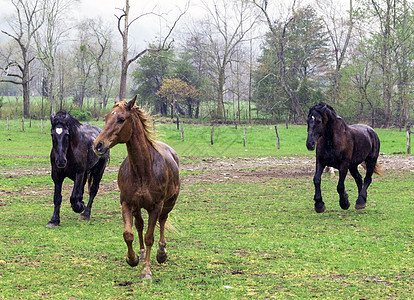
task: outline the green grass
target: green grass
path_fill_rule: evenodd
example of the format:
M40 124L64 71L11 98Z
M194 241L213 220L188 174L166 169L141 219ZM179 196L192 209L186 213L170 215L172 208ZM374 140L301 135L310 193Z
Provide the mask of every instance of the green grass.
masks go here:
M169 219L177 231L167 233L169 259L162 265L156 263L154 250L152 254L153 280L148 282L139 278L141 267L131 268L125 262L126 247L122 237L123 226L115 173L105 174L93 208L91 222L80 221L70 207L68 199L71 191L71 181L65 182L60 227L50 230L45 227L53 212L53 182L45 172L49 167L48 157L51 145L48 124L43 135L35 122L22 133L17 121L12 121L9 132L4 129L4 121L0 120L0 251L0 299L234 299L247 298L306 299L310 298L333 299L410 299L414 293L414 238L414 211L412 174L399 171L387 171L387 177L375 177L368 193L368 202L365 211L356 211L351 207L347 212L340 209L336 192L336 179L323 177L322 192L328 210L322 214L316 214L313 209L313 185L311 177L275 178L260 182L243 182L235 179L217 183L184 183L179 200ZM278 157L314 155L305 148L306 128L302 126L280 127L281 148L276 150L274 126L246 126L247 152L243 146L243 129L226 126L215 127L215 144L210 146L211 128L185 124L185 141L181 143L180 134L173 125L163 124L158 127L161 139L173 146L186 164L196 163L204 157L274 156ZM405 152L405 133L392 130L378 130L382 144L382 153ZM112 164L118 165L125 153L125 146L121 145L112 150ZM356 201L355 185L352 179L347 179L346 185L351 201ZM182 173L183 179L197 172L187 171Z

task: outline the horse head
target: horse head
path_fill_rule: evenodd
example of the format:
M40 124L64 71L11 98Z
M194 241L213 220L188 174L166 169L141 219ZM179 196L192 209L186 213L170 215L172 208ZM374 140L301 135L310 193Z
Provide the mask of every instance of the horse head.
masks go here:
M331 120L333 120L337 116L333 108L324 102L319 103L314 105L310 108L307 120L307 127L308 135L306 145L309 151L313 151L316 145L319 138L325 134L327 126Z
M80 123L69 114L65 111L61 111L54 115L52 114L50 118L52 126L51 133L52 138L53 148L55 152L55 163L58 168L65 168L67 163L67 153L70 145L71 135L73 135L75 127L80 126Z
M137 97L136 95L133 99L128 102L123 101L119 101L119 97L116 98L114 108L105 116L105 125L104 127L94 142L94 150L96 154L101 156L105 154L109 149L120 143L124 143L128 142L131 137L132 133L133 112L132 111Z

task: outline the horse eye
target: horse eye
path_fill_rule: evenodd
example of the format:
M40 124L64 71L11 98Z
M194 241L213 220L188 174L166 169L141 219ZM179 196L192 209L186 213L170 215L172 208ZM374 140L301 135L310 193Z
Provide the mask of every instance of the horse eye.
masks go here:
M124 118L119 118L117 121L118 124L123 124L125 120Z

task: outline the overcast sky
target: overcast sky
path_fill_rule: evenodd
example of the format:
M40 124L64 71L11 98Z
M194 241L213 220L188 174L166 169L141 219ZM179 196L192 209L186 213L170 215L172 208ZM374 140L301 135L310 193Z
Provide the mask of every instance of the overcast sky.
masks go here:
M136 51L140 51L148 46L148 43L154 42L159 35L164 36L168 32L167 25L171 26L181 12L185 10L187 3L189 5L187 12L178 25L174 33L178 34L181 29L185 28L185 24L190 20L199 19L206 15L206 11L201 1L210 1L208 0L130 0L130 20L142 14L152 11L164 14L168 21L166 21L154 16L146 16L139 19L130 29L130 45L134 45ZM121 14L119 8L123 8L125 4L125 0L81 0L74 5L71 15L75 22L83 19L100 17L111 26L113 26L114 35L117 39L121 38L116 28L117 20L115 16ZM0 0L0 29L7 29L6 17L12 15L15 11L13 6L10 0ZM278 11L281 9L281 3L290 6L294 0L270 0L268 8ZM295 4L314 3L317 0L297 0ZM349 5L349 0L339 0L334 3L340 3L347 8ZM4 42L9 38L0 32L0 42Z
M154 41L157 36L165 34L167 31L166 27L167 23L171 25L174 21L186 7L187 0L130 0L130 20L144 13L153 11L164 15L171 22L166 22L155 16L146 16L141 18L131 27L130 36L131 44L136 44L137 48L146 47L148 43ZM74 5L71 15L74 20L81 20L87 18L95 18L99 17L109 24L114 26L114 33L119 36L116 30L117 20L115 16L121 14L119 8L123 8L125 4L125 0L81 0L79 3ZM15 12L14 7L9 0L0 0L0 29L7 28L6 18ZM202 16L204 11L199 0L190 0L188 11L186 14L186 18L191 15L194 16ZM0 41L4 41L8 38L4 34L0 33Z

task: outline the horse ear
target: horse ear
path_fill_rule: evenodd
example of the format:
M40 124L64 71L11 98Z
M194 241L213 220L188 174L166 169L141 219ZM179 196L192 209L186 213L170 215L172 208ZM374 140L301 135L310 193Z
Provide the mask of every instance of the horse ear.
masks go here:
M120 102L120 98L119 95L116 95L115 102L113 103L118 104L116 103Z
M55 119L55 115L53 113L52 115L51 113L50 118L51 123L53 123L54 117Z
M137 95L135 95L133 99L128 102L126 107L128 111L129 110L130 110L134 107L136 99L137 99Z

